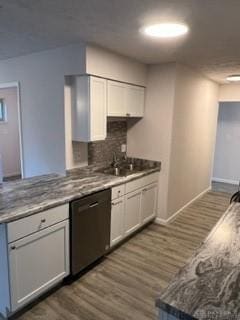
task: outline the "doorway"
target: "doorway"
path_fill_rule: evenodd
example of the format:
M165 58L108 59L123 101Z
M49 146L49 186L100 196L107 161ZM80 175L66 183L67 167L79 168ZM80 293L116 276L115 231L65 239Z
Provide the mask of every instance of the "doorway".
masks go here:
M217 185L221 188L232 193L235 192L240 179L240 111L240 102L221 102L219 105L219 109L217 129L216 143L214 160L213 177L213 184Z
M21 116L20 107L19 88L19 84L17 83L0 84L0 181L10 181L17 180L23 178L23 165L22 150L21 127Z

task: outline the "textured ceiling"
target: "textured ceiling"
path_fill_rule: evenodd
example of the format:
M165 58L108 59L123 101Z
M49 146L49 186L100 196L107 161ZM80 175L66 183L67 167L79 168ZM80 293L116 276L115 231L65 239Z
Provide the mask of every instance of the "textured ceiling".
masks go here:
M220 82L229 74L240 73L240 33L239 28L240 0L8 0L0 1L0 60L11 57L77 42L81 40L93 43L150 64L177 61L193 66L210 78ZM146 24L167 21L186 22L190 28L189 34L181 39L163 40L149 39L139 33L139 28Z

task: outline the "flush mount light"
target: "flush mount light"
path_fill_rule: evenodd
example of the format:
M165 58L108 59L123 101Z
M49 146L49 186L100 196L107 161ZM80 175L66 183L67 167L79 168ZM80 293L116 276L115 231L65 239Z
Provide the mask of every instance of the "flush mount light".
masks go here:
M237 82L240 81L240 75L231 75L227 77L226 80L233 82Z
M180 36L185 34L188 32L188 28L187 26L183 24L171 23L163 23L159 24L156 24L148 26L147 26L142 29L143 33L149 36L159 38L171 38Z

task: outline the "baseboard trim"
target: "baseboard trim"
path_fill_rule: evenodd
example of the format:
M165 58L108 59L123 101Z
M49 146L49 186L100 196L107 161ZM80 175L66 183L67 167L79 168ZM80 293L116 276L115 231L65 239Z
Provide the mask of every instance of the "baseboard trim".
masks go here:
M168 221L160 218L157 218L153 221L157 224L162 225L167 225L168 222L166 222Z
M218 182L230 184L237 185L239 184L239 181L235 180L225 179L213 177L212 180L212 182Z
M8 175L3 175L3 178L9 178L17 176L20 176L21 174L21 172L16 172L18 173L6 174Z
M165 220L165 219L158 218L158 216L155 220L155 223L162 225L167 225L172 222L172 221L176 219L176 218L181 212L195 201L200 198L209 191L211 190L211 186L209 186L209 187L199 194L186 204L180 209L172 215L172 216Z

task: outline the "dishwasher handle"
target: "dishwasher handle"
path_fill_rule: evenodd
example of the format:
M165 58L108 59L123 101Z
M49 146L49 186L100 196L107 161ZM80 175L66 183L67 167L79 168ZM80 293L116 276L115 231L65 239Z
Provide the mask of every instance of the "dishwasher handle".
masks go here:
M95 207L99 205L99 202L97 201L89 205L89 208L91 208Z
M108 190L101 191L85 197L81 198L77 200L73 200L71 203L71 216L77 214L79 214L84 211L90 209L98 209L98 205L100 207L102 204L104 207L104 204L109 202L110 204L111 198L111 191L110 189L106 189Z

